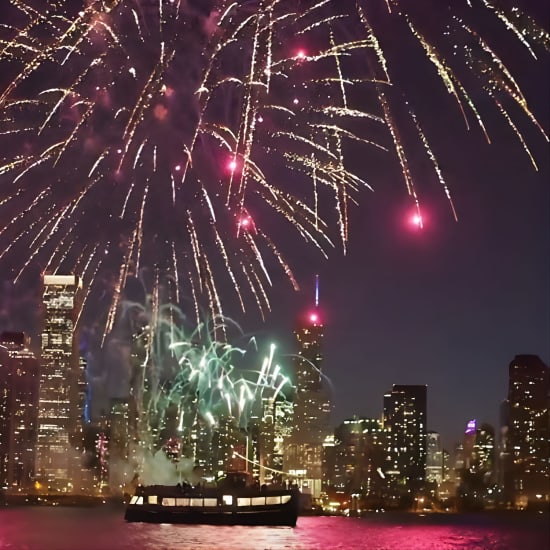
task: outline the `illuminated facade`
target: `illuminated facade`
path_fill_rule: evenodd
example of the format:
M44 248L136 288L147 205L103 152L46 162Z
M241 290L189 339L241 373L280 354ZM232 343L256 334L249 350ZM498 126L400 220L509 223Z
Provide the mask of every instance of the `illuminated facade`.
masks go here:
M429 431L427 435L426 476L426 480L430 482L434 482L439 486L443 481L443 450L442 450L440 434L434 431Z
M295 334L299 348L295 363L295 383L296 393L294 401L292 441L314 443L321 445L329 431L330 402L328 394L322 382L322 354L323 326L317 313L312 313L303 324L296 329Z
M271 467L277 470L283 470L284 464L284 451L286 444L292 433L293 411L293 404L283 399L278 399L274 401L273 451Z
M494 481L495 477L495 435L494 428L486 422L476 427L475 441L470 464L483 474L484 482L488 484Z
M472 508L477 509L494 505L494 490L493 492L495 447L494 430L489 424L478 425L475 419L468 422L464 437L464 442L462 448L462 468L457 472L460 477L457 494L459 500L458 504L460 508Z
M384 426L390 430L388 452L392 462L392 472L407 485L415 485L425 480L427 433L427 387L423 385L394 385L391 392L384 395Z
M29 342L23 333L1 333L0 338L0 488L5 488L9 491L27 490L33 483L35 451L38 418L37 413L39 374L38 361L28 347Z
M246 469L246 464L243 459L234 456L234 450L241 447L239 444L241 440L240 434L234 417L230 416L221 416L212 436L212 472L214 476L221 477L226 471L237 469ZM244 456L245 452L239 453Z
M323 383L322 374L322 354L323 326L319 313L315 310L295 329L295 335L298 345L298 354L295 360L295 394L293 404L292 434L285 453L285 470L305 470L305 477L312 479L319 480L319 488L322 475L322 446L326 436L329 435L329 423L331 406L327 389Z
M550 501L550 473L549 469L550 453L550 437L549 404L550 382L549 368L535 355L517 355L509 365L508 416L508 443L512 461L510 475L515 498L524 498L527 502Z
M470 470L474 461L474 449L476 438L476 433L477 423L475 419L468 421L464 435L463 448L463 469Z
M330 434L325 439L323 443L322 464L322 490L326 493L335 485L335 468L336 462L337 442L334 434Z
M78 343L75 331L75 323L79 310L80 293L82 286L80 279L73 275L44 275L42 346L42 352L40 369L39 406L38 415L39 417L35 475L40 482L51 491L71 492L79 490L81 474L80 457L82 452L81 421L83 414L79 385L82 381L81 366L78 355Z
M108 449L109 461L109 486L112 494L118 494L122 493L124 488L131 480L134 473L129 464L130 456L129 412L129 407L128 400L122 399L112 399L110 410L110 433Z
M213 453L213 425L201 419L198 414L190 431L190 440L191 456L195 466L205 475L211 475L212 471Z
M387 444L387 435L379 419L359 418L355 417L346 420L335 429L334 465L330 485L336 489L348 493L359 493L365 497L380 495L384 485L384 479L381 474L386 465L385 451Z
M292 426L293 404L279 395L278 397L263 397L262 402L262 417L259 425L258 440L258 460L260 464L259 475L260 482L268 481L275 482L282 481L284 451L287 442L292 432Z

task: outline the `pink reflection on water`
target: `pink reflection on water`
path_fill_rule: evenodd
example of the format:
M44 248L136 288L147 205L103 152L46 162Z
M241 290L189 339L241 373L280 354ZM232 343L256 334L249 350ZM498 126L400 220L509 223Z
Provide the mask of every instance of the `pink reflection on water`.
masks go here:
M550 547L550 536L548 528L548 515L538 516L518 513L487 515L420 515L395 513L373 514L361 519L338 517L300 517L296 528L224 526L189 526L161 524L128 524L122 519L124 510L109 507L87 508L60 508L23 507L0 509L0 548L10 550L120 550L124 549L141 550L179 549L214 550L363 550L542 550Z

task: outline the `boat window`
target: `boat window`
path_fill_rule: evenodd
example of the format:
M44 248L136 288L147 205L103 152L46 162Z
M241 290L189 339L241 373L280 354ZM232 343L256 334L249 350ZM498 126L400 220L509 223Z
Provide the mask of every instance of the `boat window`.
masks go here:
M143 500L144 502L143 496L139 496L138 498L137 496L137 500L136 504L141 505L143 505Z
M136 496L133 496L131 499L130 504L135 505L133 504L137 504L138 498L140 497Z
M190 504L191 506L195 506L202 507L203 505L203 499L201 498L191 498L190 500Z
M250 506L250 503L251 499L247 497L238 497L237 501L237 505L240 506Z
M162 505L165 506L175 506L175 498L169 497L164 497L162 501Z
M149 495L148 498L148 503L151 504L157 504L158 502L158 497L155 495Z
M281 498L282 504L284 504L290 501L291 497L291 495L283 495Z
M254 506L262 505L260 506L262 506L266 504L265 499L265 497L253 497L252 500L251 504Z
M269 496L267 497L266 498L266 504L270 505L279 504L280 504L280 496Z
M204 501L204 506L217 506L217 499L215 498L205 498Z
M226 505L232 505L233 503L233 496L231 495L223 495L222 500L223 498L223 503Z
M176 505L179 506L189 506L189 498L177 498L176 501Z

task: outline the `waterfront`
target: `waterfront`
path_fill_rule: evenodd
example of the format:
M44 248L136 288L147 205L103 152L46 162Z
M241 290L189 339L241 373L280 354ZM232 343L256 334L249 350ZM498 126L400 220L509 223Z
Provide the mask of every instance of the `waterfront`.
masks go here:
M352 549L393 550L542 550L550 547L549 514L508 513L458 514L438 514L424 515L393 513L373 514L363 518L323 517L300 517L296 528L184 526L180 525L128 524L124 522L122 510L108 506L89 508L50 507L26 507L4 508L0 510L0 548L8 550L143 550L193 549L202 550L343 550Z

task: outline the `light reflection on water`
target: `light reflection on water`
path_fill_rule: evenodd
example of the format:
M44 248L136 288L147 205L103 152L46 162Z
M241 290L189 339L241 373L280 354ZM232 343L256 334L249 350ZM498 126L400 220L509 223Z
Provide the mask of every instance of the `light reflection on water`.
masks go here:
M374 515L361 519L337 517L300 517L296 528L221 526L198 526L139 524L128 524L122 519L123 511L104 508L55 508L24 507L0 509L0 550L163 550L167 549L204 550L341 550L355 549L390 550L542 550L550 548L549 515L534 515L511 513L496 515L432 515L392 514Z

